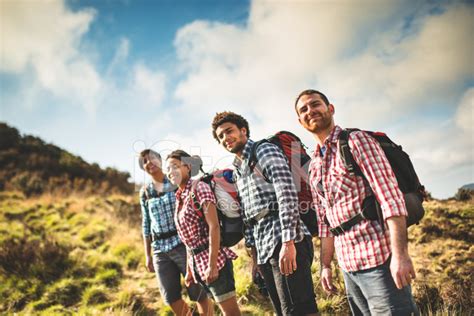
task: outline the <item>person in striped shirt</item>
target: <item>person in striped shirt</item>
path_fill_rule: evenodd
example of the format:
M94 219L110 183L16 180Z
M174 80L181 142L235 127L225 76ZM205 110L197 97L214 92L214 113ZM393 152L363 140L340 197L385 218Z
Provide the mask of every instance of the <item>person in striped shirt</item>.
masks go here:
M340 266L343 270L346 292L351 310L354 315L417 315L418 311L411 292L410 282L415 278L415 271L408 252L406 222L407 211L402 193L399 189L395 175L380 145L364 131L357 131L350 134L348 143L355 160L366 178L351 174L345 167L338 149L338 137L342 129L334 123L335 108L323 93L315 90L305 90L298 95L295 104L295 108L300 124L313 135L317 143L310 165L310 182L315 206L318 213L319 234L321 239L321 281L323 289L330 294L335 291L332 279L331 262L335 251ZM339 229L361 212L365 198L373 193L380 204L387 229L381 226L380 221L363 219L348 229Z

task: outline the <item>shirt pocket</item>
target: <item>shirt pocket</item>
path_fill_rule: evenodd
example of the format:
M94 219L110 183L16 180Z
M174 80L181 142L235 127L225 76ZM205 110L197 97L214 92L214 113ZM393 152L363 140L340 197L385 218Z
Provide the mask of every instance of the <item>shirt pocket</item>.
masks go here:
M355 180L346 169L336 166L333 168L331 168L328 176L329 178L329 188L332 194L331 194L336 200L343 198L349 194L352 189Z

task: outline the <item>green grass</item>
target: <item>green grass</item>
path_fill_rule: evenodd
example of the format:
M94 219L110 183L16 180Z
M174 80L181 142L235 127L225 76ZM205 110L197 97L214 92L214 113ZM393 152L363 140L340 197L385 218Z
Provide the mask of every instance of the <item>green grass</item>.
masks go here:
M82 304L86 306L103 304L109 301L108 289L102 286L99 286L95 285L90 287L85 290L82 296Z
M143 265L144 257L141 237L140 214L137 210L137 201L135 196L88 197L84 198L73 197L65 198L46 197L26 200L23 195L9 192L0 192L0 314L44 315L170 315L171 311L161 301L154 274L146 272ZM413 285L414 296L424 315L439 315L468 314L472 308L472 278L474 250L474 206L473 202L433 201L426 204L426 216L418 226L411 227L409 233L410 242L409 246L417 274L417 278ZM261 295L251 280L250 259L242 245L236 248L239 258L233 262L238 300L244 315L272 315L272 309L269 299ZM335 266L332 274L339 294L327 297L319 283L319 241L314 238L315 262L312 267L313 280L319 308L323 315L349 314L348 306L345 298L342 274Z

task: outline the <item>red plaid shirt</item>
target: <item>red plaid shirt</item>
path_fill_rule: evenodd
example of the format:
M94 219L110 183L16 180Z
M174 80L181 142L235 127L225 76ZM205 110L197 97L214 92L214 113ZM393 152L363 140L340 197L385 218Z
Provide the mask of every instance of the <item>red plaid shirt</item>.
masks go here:
M320 237L328 237L332 236L324 219L326 217L331 227L335 227L361 212L363 199L371 192L361 176L351 176L345 167L340 155L337 144L341 128L336 126L324 143L326 150L324 156L321 155L321 146L317 144L310 166L310 180L313 197L318 214ZM381 206L385 219L394 216L407 216L403 195L399 189L396 178L384 153L377 141L364 132L357 131L350 134L349 143L354 159L366 177L375 195ZM343 234L335 237L335 248L339 264L344 271L359 271L375 267L385 262L391 254L389 230L384 231L377 221L364 220Z
M184 190L180 189L176 192L176 210L174 218L179 236L182 241L187 247L192 249L204 245L209 244L209 229L204 218L199 217L197 212L193 205L193 200L190 195L193 182L190 178ZM195 255L193 260L189 260L188 264L190 265L194 280L197 282L197 278L194 274L194 263L202 281L204 279L206 270L209 264L209 248ZM203 182L199 182L195 187L195 193L197 201L202 205L207 202L216 204L215 197L209 185ZM224 265L227 258L233 260L237 258L236 253L225 247L221 247L218 254L217 265L219 271Z

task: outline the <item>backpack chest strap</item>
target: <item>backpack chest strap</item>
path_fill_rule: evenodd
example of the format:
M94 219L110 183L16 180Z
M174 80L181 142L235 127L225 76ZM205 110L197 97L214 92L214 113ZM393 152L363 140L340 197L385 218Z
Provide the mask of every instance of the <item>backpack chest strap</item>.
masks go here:
M343 222L339 226L332 228L329 229L331 233L335 236L338 236L343 234L347 231L351 229L351 228L365 219L362 212L357 214L347 221Z

